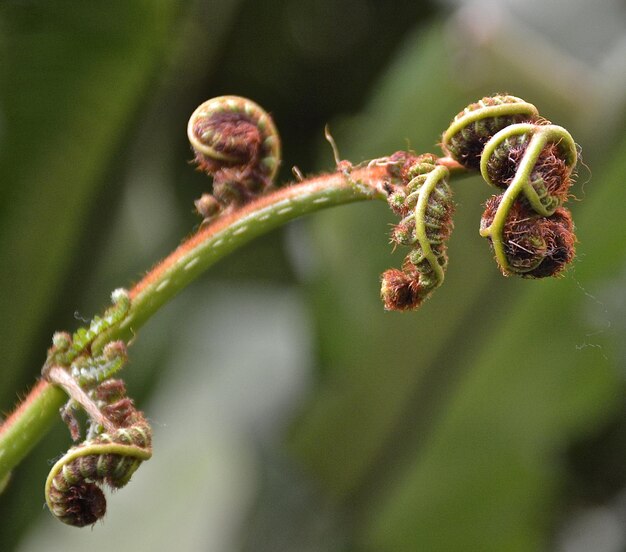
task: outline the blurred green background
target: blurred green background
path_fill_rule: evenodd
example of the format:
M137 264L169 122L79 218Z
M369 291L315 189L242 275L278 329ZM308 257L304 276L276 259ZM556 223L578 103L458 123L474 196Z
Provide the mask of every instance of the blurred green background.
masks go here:
M333 168L332 152L322 135L328 121L342 156L356 162L407 148L436 152L440 134L459 109L485 95L504 90L536 104L543 116L569 129L584 151L571 206L579 239L577 261L562 280L530 281L501 277L478 230L481 207L492 191L477 177L455 182L457 211L446 283L422 309L412 314L384 313L378 297L379 273L401 262L402 252L391 253L387 235L393 219L383 204L360 204L323 212L259 239L219 265L160 312L138 335L125 376L131 393L153 422L155 456L137 472L129 487L110 497L107 518L89 531L61 526L44 508L43 486L50 464L70 445L67 429L60 423L18 468L0 502L0 549L4 551L299 551L310 552L497 551L617 552L626 550L626 132L626 3L617 0L489 1L261 0L109 0L0 0L0 359L0 409L6 413L36 378L54 330L72 329L106 305L112 288L128 286L199 224L191 204L209 183L192 169L185 131L187 117L202 100L221 94L248 95L272 113L283 138L282 182L290 179L293 164L306 173Z

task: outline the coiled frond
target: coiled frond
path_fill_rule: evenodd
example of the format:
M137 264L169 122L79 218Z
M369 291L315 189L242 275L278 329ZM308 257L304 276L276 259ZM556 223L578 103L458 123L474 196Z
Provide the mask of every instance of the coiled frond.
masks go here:
M517 97L503 94L489 97L485 97L475 103L469 105L457 115L443 135L441 145L444 152L465 167L471 169L478 169L484 146L491 137L501 130L512 124L537 120L538 112L535 106Z
M132 400L127 397L124 381L111 378L122 369L128 358L126 344L122 341L111 341L104 346L100 354L94 354L91 347L94 340L125 317L130 307L129 294L124 290L117 290L111 295L114 303L102 317L95 316L88 327L78 329L72 336L64 331L56 333L41 374L51 382L62 387L70 397L61 411L62 418L67 424L73 439L79 441L81 433L75 411L80 407L88 414L88 427L85 440L68 451L51 469L45 488L46 501L51 512L64 523L80 527L93 524L106 513L106 500L100 487L105 484L112 488L120 488L127 483L142 461L150 459L152 435L151 429L142 412L137 410Z
M46 502L51 512L62 522L78 527L91 525L106 514L106 501L101 486L106 485L114 489L118 489L126 485L141 463L151 457L151 430L141 413L133 409L131 413L127 412L125 416L126 425L111 433L103 433L72 448L53 466L48 476L45 487Z
M212 218L229 206L238 206L246 203L271 189L280 164L280 139L271 117L258 105L250 100L236 96L221 96L206 101L195 110L189 119L187 132L190 143L195 154L195 161L199 169L213 177L213 193L203 195L196 203L197 210L206 219Z
M390 175L399 174L402 181L389 196L389 204L394 211L403 218L392 232L392 243L413 248L404 261L402 270L391 269L382 274L381 296L387 310L411 310L417 308L443 281L448 260L447 255L447 241L453 228L452 219L453 206L451 189L448 184L449 171L446 167L437 165L437 157L430 154L416 156L399 154L392 155L389 167Z
M562 206L567 200L573 172L577 162L577 146L568 131L540 117L534 106L516 97L505 95L497 95L470 105L457 116L442 137L442 147L447 154L469 169L479 169L486 182L504 192L488 201L481 223L481 235L489 239L501 271L506 275L514 274L535 278L558 275L573 258L575 238L570 213Z

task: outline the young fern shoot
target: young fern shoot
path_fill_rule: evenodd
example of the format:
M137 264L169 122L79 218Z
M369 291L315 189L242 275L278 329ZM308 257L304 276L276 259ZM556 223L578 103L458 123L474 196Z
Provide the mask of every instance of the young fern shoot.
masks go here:
M442 284L448 263L447 242L453 228L454 205L450 183L457 174L478 170L485 180L501 192L487 201L479 232L489 240L502 274L534 278L560 275L573 258L575 238L571 215L564 206L577 160L577 146L567 130L543 120L534 106L516 97L503 94L485 98L468 106L456 116L442 138L443 156L402 151L355 166L336 157L337 170L307 179L298 172L298 182L278 189L274 183L280 164L280 139L270 116L253 101L232 95L207 100L194 111L186 128L198 168L212 177L212 190L194 202L203 222L200 228L130 290L117 290L113 295L113 307L73 334L57 332L42 370L42 380L0 428L0 482L5 482L10 470L20 462L47 427L32 420L46 418L61 405L56 390L61 387L70 398L60 412L74 441L80 441L81 430L75 411L81 407L89 418L84 440L73 447L53 466L45 485L46 501L51 512L64 523L80 527L94 524L107 511L101 485L118 489L126 484L142 462L152 456L152 431L145 417L127 396L124 381L115 378L127 360L127 345L147 319L211 265L259 235L303 215L325 208L355 201L378 199L386 201L400 220L391 233L392 244L410 248L401 269L389 269L382 274L381 295L385 310L414 311Z

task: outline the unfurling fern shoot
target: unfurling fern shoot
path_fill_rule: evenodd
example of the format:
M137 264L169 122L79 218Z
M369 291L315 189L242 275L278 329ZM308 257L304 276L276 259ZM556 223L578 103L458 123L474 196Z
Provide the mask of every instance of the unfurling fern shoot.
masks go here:
M445 152L466 166L480 170L485 181L504 192L488 201L481 222L481 235L488 238L493 248L498 265L504 275L516 274L525 277L537 278L560 275L574 257L575 236L571 215L563 205L567 200L573 172L577 162L577 147L571 135L563 128L552 124L540 117L535 107L514 96L497 95L472 104L458 115L443 136L442 145Z
M389 269L382 274L381 295L386 310L409 311L418 308L443 281L448 263L447 244L453 228L454 205L450 182L457 174L478 171L499 193L487 201L479 232L489 240L502 273L534 278L560 275L574 257L575 234L571 214L565 207L579 150L568 131L541 118L534 105L514 96L502 94L484 98L459 112L441 138L442 156L402 151L357 165L339 159L333 140L337 169L307 179L297 170L298 182L278 189L274 183L280 163L280 139L270 116L254 102L237 96L224 96L203 102L193 113L186 128L197 166L213 178L211 190L194 203L204 221L198 230L144 276L130 291L115 290L112 307L73 334L56 332L41 373L43 379L0 428L0 486L46 428L37 422L63 405L56 386L61 387L70 397L61 414L75 442L80 440L82 432L75 412L80 406L89 418L83 442L74 446L52 467L45 486L46 501L51 512L65 523L80 527L93 524L105 514L106 502L101 487L120 488L127 483L140 464L152 455L152 432L144 416L126 394L124 382L115 378L127 360L127 345L140 327L163 305L214 263L254 238L300 216L331 206L363 200L384 199L400 220L391 233L392 244L410 249L400 269Z
M151 429L140 412L134 411L126 414L127 426L121 427L111 434L103 433L70 449L52 468L47 479L45 487L46 502L50 510L58 519L67 524L79 527L93 524L106 514L106 500L100 486L105 484L114 489L124 487L141 463L151 457Z
M213 178L213 193L203 195L196 203L197 211L208 221L229 206L241 206L271 189L280 164L280 142L279 135L270 116L260 107L250 100L236 96L221 96L204 102L194 111L189 120L187 130L188 137L195 155L195 162L200 170Z
M448 261L447 254L447 241L453 228L452 217L454 208L451 189L448 184L449 172L446 167L437 164L437 157L431 154L416 156L399 151L388 159L390 175L398 175L400 183L390 188L389 205L402 219L392 232L392 242L398 245L410 246L412 250L406 257L401 270L389 269L382 275L381 296L387 310L411 310L420 306L433 290L442 284Z

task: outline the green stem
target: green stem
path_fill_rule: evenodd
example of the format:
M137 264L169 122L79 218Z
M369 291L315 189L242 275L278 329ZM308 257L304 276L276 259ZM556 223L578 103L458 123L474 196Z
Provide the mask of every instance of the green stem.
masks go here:
M387 195L382 188L383 178L387 175L383 167L355 169L348 179L343 173L334 173L310 179L302 183L282 188L255 201L227 215L223 215L191 237L159 264L130 291L131 307L123 321L98 337L92 347L93 352L99 352L106 343L116 339L130 340L138 329L162 306L212 265L249 241L298 217L329 207L357 201L376 199L386 200Z
M330 207L359 201L376 199L386 201L387 193L384 187L389 179L386 166L373 164L355 168L348 172L337 172L308 179L300 183L284 187L230 213L225 213L190 237L173 252L150 271L129 292L131 303L129 310L121 321L99 335L90 346L93 354L99 354L107 343L119 339L129 342L144 323L160 308L216 262L253 239L298 217ZM68 398L61 388L42 379L0 427L0 484L4 483L10 472L28 453L58 418L58 411ZM451 158L441 158L438 162L456 176L465 176L468 171Z
M423 257L427 260L435 274L437 282L435 287L441 285L444 279L444 270L431 247L429 238L427 234L425 213L428 207L429 199L433 190L441 180L445 178L449 173L448 169L443 166L439 166L430 172L426 180L419 191L419 196L415 211L415 230L416 236L421 248Z
M23 459L59 418L59 410L67 400L67 396L62 389L41 379L31 391L25 399L9 418L7 418L0 429L0 481L9 476L10 470Z
M254 238L303 215L329 207L358 201L375 199L386 200L387 195L382 186L387 176L385 167L373 166L354 169L348 177L338 172L309 179L301 183L279 189L231 213L223 215L193 235L153 269L130 291L131 305L127 314L121 322L99 336L92 345L92 353L98 353L110 341L118 339L130 340L141 326L162 306L213 264ZM42 380L34 388L9 418L0 426L0 482L26 455L58 418L58 411L67 398L61 388Z

